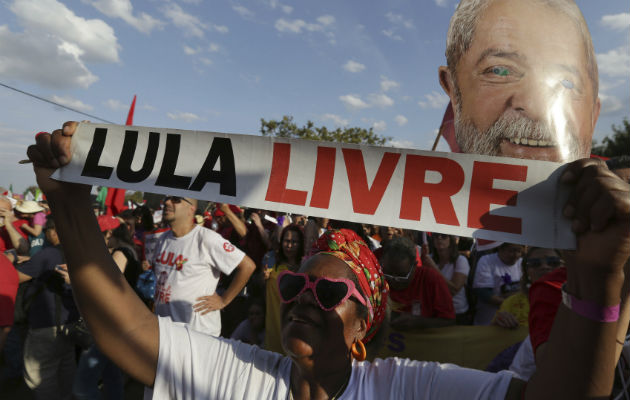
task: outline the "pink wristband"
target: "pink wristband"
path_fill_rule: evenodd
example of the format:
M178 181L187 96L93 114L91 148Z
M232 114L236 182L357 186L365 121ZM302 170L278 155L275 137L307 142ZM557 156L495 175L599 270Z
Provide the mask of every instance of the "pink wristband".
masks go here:
M620 304L612 306L603 306L589 301L581 300L566 292L565 287L566 287L566 283L562 285L562 301L565 306L574 312L588 319L599 322L615 322L619 320Z

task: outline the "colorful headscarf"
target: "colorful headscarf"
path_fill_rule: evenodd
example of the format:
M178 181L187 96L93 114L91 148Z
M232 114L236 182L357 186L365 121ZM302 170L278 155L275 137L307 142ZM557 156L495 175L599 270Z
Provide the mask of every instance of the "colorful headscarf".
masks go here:
M379 329L385 317L387 300L389 289L379 262L366 244L354 231L346 229L330 230L321 235L314 245L311 254L328 254L336 257L345 262L356 276L362 292L367 296L367 300L371 306L368 319L366 336L361 340L367 344Z

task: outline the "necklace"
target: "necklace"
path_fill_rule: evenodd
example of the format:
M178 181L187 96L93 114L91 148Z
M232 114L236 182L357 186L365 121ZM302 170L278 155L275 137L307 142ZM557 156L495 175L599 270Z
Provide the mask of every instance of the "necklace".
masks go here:
M351 377L352 369L350 369L350 371L347 376L345 380L341 386L336 392L330 399L331 400L337 400L339 395L343 393L349 383L350 377ZM289 395L289 400L294 400L293 394L291 388L289 391L290 397Z

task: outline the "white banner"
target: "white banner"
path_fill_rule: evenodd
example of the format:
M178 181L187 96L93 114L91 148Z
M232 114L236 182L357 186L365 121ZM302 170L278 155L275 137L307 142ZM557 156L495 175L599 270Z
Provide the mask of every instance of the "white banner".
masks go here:
M394 148L172 129L81 123L73 137L73 161L52 176L58 180L182 196L271 210L357 222L466 236L553 248L575 248L575 238L561 212L567 194L557 183L563 165L549 162L453 153L444 153Z

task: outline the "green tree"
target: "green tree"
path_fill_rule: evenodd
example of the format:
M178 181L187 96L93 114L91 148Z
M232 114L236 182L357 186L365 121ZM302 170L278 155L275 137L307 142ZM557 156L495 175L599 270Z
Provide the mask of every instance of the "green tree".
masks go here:
M309 120L304 126L300 127L294 122L292 116L284 116L281 121L261 119L261 126L260 130L263 136L270 136L334 142L379 145L383 145L389 141L392 137L381 136L375 133L372 128L366 129L357 127L341 128L330 130L324 126L320 127L315 126L313 122Z
M132 194L128 195L125 196L125 201L129 201L130 200L135 203L138 204L142 204L143 202L143 192L139 191L137 191Z
M620 126L612 125L613 134L611 138L607 136L603 139L601 144L597 145L595 142L592 149L592 153L598 155L608 157L613 157L630 154L630 123L627 117L625 117Z

